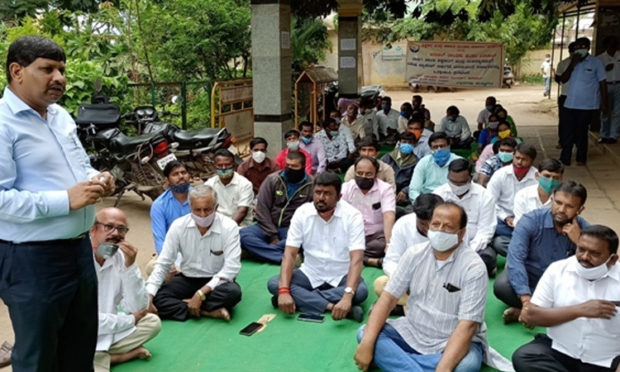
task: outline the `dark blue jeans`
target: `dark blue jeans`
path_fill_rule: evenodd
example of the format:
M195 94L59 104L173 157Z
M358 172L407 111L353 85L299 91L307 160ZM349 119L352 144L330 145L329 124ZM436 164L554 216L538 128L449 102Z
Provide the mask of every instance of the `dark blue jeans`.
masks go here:
M13 371L19 372L28 371L92 371L98 328L97 287L97 278L94 268L92 248L88 236L78 240L68 240L45 243L29 243L15 244L8 242L0 242L0 296L8 307L15 335L15 343L11 358Z
M278 228L278 234L280 242L276 244L272 244L261 228L257 225L250 225L240 230L240 241L242 248L251 254L251 256L259 260L280 264L285 248L288 227L282 227Z

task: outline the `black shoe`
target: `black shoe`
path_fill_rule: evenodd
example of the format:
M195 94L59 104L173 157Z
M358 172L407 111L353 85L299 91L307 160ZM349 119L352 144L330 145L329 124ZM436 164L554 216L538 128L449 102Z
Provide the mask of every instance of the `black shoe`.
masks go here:
M278 297L277 295L273 295L271 299L271 303L274 308L277 309L278 309Z
M346 317L347 319L351 319L356 321L360 323L363 321L364 315L363 309L358 305L354 305L356 306L352 306L351 310L349 312Z
M599 138L597 142L600 144L607 144L609 140L608 138Z
M558 144L554 147L557 149L562 149L562 145L560 144Z
M610 144L614 144L618 143L618 140L617 139L609 138L607 143Z

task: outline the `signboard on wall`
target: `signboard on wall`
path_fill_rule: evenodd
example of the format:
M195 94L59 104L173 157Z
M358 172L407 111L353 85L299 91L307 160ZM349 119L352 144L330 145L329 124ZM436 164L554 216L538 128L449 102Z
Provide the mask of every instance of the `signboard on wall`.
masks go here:
M409 41L407 47L405 80L412 83L442 87L465 88L500 88L503 76L503 45L499 43L465 42L455 42Z

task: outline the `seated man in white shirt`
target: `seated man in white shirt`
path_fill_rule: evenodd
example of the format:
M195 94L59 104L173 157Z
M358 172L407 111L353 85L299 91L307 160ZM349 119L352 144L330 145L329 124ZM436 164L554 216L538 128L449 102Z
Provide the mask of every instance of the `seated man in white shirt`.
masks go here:
M358 331L359 345L354 356L359 369L366 370L373 359L376 365L384 371L480 371L486 345L484 317L488 280L484 264L480 258L468 245L465 239L467 222L467 216L463 208L452 202L446 202L435 207L428 232L429 242L415 245L406 251L371 313L367 324ZM408 290L409 295L406 317L387 320L389 313Z
M128 230L126 214L118 208L104 208L97 213L95 222L90 231L90 239L94 253L95 265L98 281L98 297L99 325L96 351L94 361L94 368L96 372L110 371L110 364L116 364L135 359L148 359L152 355L142 345L157 335L161 329L160 319L155 315L147 312L149 297L139 268L136 263L137 249L124 239ZM119 304L125 313L118 313Z
M438 131L445 132L449 138L451 148L469 148L473 141L473 137L471 137L471 131L466 119L461 115L459 109L455 106L448 106L445 117L441 119Z
M254 198L253 185L247 178L234 171L234 155L226 149L219 149L214 154L216 174L204 183L214 189L218 196L219 201L218 212L219 213L234 220L239 226L244 227L251 225L253 218L253 212L252 208Z
M147 281L147 290L150 296L150 311L158 313L161 318L184 321L188 318L210 317L223 319L229 322L231 309L241 300L241 288L234 280L241 270L240 256L241 252L238 226L232 219L217 212L218 204L218 195L209 185L199 185L190 191L189 196L191 213L174 221L166 236L161 254L158 258L153 272ZM164 280L169 269L180 251L182 257L180 273L163 285Z
M413 212L402 217L397 220L392 230L392 237L386 251L386 255L383 262L383 270L385 275L378 277L373 284L375 293L379 298L389 279L395 271L398 264L406 250L410 247L417 244L428 242L427 234L431 218L435 207L443 202L442 198L435 194L421 194L415 201L413 205ZM406 294L399 299L397 304L392 312L392 315L404 315L404 307L407 302L408 296Z
M319 314L330 311L334 320L340 320L346 317L361 322L363 318L363 311L360 305L367 297L368 291L361 275L365 245L363 216L359 211L345 201L340 200L342 184L339 177L332 173L321 173L314 179L313 203L307 203L299 207L293 216L288 232L286 246L282 262L280 275L272 277L268 283L268 290L273 295L272 304L287 314L294 314L297 309L302 313ZM299 269L293 269L298 250L303 246L305 260Z
M487 190L496 207L497 223L495 234L492 245L496 253L506 256L511 237L515 226L514 219L514 206L515 194L524 188L538 183L535 176L539 170L532 166L537 155L536 149L530 144L522 143L517 146L511 166L505 166L496 171L487 184Z
M551 208L552 201L551 196L562 180L564 170L564 166L559 160L548 158L540 162L536 176L538 183L524 188L515 194L514 209L514 225L516 225L522 216L533 210L543 208Z
M448 183L437 188L434 193L438 195L445 201L450 201L459 205L465 209L468 218L467 231L467 238L469 246L480 255L485 264L489 276L493 277L496 273L496 255L489 251L494 249L488 246L494 236L496 224L495 206L486 189L478 184L472 182L473 165L468 159L456 159L449 164Z
M539 326L547 327L547 335L538 334L533 341L521 347L515 351L512 358L514 367L517 372L560 371L592 371L611 372L620 370L620 316L618 310L620 295L620 268L617 264L618 260L618 235L607 226L593 225L582 229L578 242L575 256L552 263L543 274L529 303L525 304L521 313L520 321L529 327Z

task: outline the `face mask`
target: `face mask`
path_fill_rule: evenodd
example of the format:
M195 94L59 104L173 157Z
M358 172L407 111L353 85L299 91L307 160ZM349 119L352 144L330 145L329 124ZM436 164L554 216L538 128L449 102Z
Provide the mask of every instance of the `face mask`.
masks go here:
M400 146L400 150L401 154L405 155L409 155L413 153L414 147L414 146L408 143L401 143Z
M500 161L505 164L506 163L512 162L514 154L510 152L503 152L499 151L497 155Z
M550 62L550 58L546 58L545 61L546 62Z
M300 182L304 179L305 175L305 171L303 168L298 170L292 169L287 167L285 170L284 175L284 176L288 183L296 184Z
M311 143L312 141L312 137L301 137L301 141L303 141L303 143L307 145Z
M405 118L408 118L408 115L406 111L401 111L400 113L400 117L401 116Z
M217 213L213 212L211 214L205 217L198 216L193 213L192 212L191 216L194 221L199 227L203 227L203 228L211 226L214 220L216 214Z
M448 184L450 188L455 195L460 196L465 195L471 188L471 183L469 182L463 185L456 185L449 181L448 180Z
M588 53L588 49L576 49L575 52L575 54L580 55L578 56L585 57Z
M446 164L450 157L450 147L446 147L438 150L433 150L432 154L436 164L441 167L442 167Z
M181 193L179 194L187 193L189 189L190 185L190 183L189 182L185 182L177 185L169 185L169 188L175 193Z
M262 163L265 160L266 156L265 152L259 151L253 151L252 153L252 157L254 161L258 163Z
M340 131L330 131L331 138L332 137L334 138L338 136L339 132Z
M386 112L390 111L391 107L391 105L389 104L382 104L381 109L382 107L382 110Z
M491 112L494 110L495 106L493 105L488 105L487 104L486 109Z
M488 123L489 127L489 129L493 130L497 130L498 126L499 126L499 122L497 121L493 121L495 122L490 122Z
M365 178L363 177L355 176L355 181L358 187L362 190L370 190L374 184L374 179Z
M520 178L524 177L527 173L529 171L530 167L518 167L514 165L513 166L513 170L515 174L518 178Z
M289 150L296 151L299 149L299 141L294 141L292 142L287 142L287 146Z
M428 230L428 237L430 242L433 249L439 252L444 252L449 250L454 247L458 244L458 235L455 233L449 233L437 230Z
M539 180L539 185L543 190L544 192L548 194L552 194L558 186L560 182L561 181L557 180L540 176L538 182Z
M420 129L415 129L408 131L415 136L416 140L419 140L422 134L422 130Z
M231 168L229 169L217 169L216 171L218 176L223 179L227 179L232 177L233 175L233 169Z
M597 280L601 278L608 273L609 269L607 264L613 255L611 255L606 262L598 266L590 268L583 267L576 259L575 261L577 274L583 278L587 280L593 280L591 281Z
M511 132L510 129L509 129L502 131L498 132L498 136L501 140L502 139L509 137Z
M455 122L457 118L458 117L448 117L448 118L451 122Z

